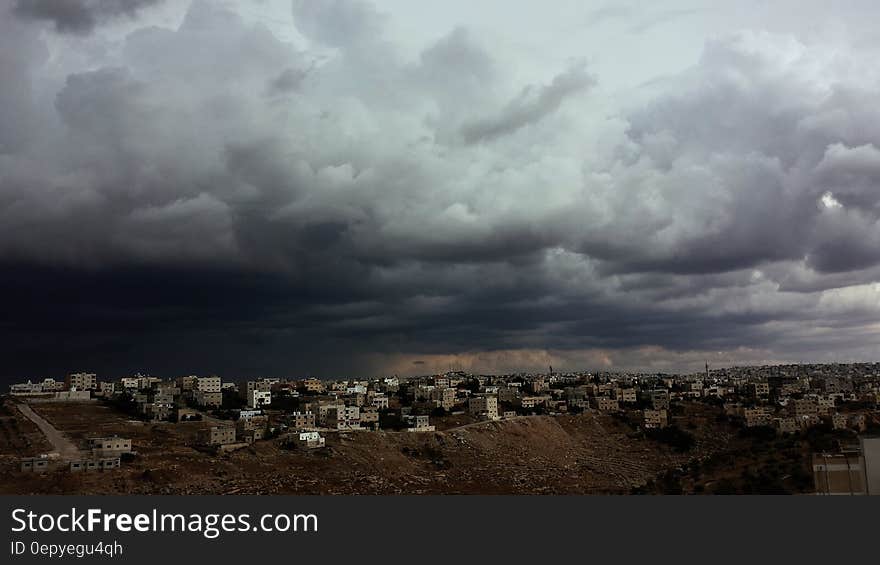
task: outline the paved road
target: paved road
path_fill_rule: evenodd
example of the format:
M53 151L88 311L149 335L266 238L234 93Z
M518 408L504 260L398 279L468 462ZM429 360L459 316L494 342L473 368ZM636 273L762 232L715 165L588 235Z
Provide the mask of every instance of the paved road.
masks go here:
M75 444L70 441L66 436L46 420L32 410L32 409L27 403L19 403L18 408L21 413L37 425L47 439L52 445L54 451L58 452L60 457L65 460L75 460L80 458L80 451Z

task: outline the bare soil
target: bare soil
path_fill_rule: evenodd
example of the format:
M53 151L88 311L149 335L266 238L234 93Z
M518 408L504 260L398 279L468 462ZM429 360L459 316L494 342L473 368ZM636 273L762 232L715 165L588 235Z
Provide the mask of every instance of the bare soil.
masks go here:
M724 448L729 438L710 426L694 432L697 444L689 453L678 453L667 446L648 439L622 420L592 411L582 415L522 417L507 421L479 423L428 433L371 431L326 434L327 448L318 450L284 449L277 440L265 440L229 455L216 456L194 449L197 431L211 424L204 422L147 424L133 419L101 403L79 404L33 404L34 410L81 447L87 437L114 434L131 438L138 455L119 470L73 474L63 469L42 477L18 472L17 457L28 450L11 447L17 440L6 440L4 465L0 471L0 493L109 494L560 494L627 493L664 472ZM31 452L38 448L40 433L13 416L29 438Z

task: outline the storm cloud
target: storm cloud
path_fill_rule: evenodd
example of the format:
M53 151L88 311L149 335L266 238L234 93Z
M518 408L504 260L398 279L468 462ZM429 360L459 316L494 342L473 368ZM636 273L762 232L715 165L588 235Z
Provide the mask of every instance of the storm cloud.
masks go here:
M123 16L131 17L137 14L142 8L159 3L163 0L15 0L14 7L14 13L21 17L50 22L57 31L64 33L89 33L100 23Z
M43 3L1 0L0 38L0 276L2 374L19 377L90 367L97 371L216 372L226 375L416 373L460 367L481 371L545 368L693 369L704 363L874 359L880 327L880 109L873 51L854 42L808 43L796 35L749 29L712 34L678 72L635 82L622 91L607 89L588 52L574 52L528 74L510 68L511 52L463 24L421 41L416 53L397 44L393 12L360 0L294 1L269 20L252 17L253 3L192 2L173 26L138 17L140 3L75 2L65 9L85 11L86 18L41 8ZM124 36L108 40L95 24L122 16L129 24ZM283 17L289 36L269 24ZM644 25L644 16L633 15L630 26ZM86 35L71 44L68 31Z
M558 109L566 98L595 84L595 79L581 68L574 68L555 77L549 85L538 87L527 87L513 100L508 103L497 116L481 119L465 124L462 131L465 141L470 143L483 140L489 140L516 131L529 124L537 122Z

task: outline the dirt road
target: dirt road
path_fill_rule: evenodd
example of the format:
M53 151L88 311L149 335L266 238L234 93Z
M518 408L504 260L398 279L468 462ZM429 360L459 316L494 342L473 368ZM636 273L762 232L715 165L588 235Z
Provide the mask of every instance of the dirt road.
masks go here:
M38 427L53 447L54 451L58 452L60 457L65 460L74 460L80 458L80 451L75 444L70 441L66 436L46 420L39 415L26 403L19 403L17 406L19 411L26 417L38 426Z

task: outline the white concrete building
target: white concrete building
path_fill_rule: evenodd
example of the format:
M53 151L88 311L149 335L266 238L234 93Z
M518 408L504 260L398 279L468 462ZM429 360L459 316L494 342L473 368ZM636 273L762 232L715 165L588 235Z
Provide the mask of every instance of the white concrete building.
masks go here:
M493 420L498 420L498 401L496 396L478 396L468 399L468 410L471 415L482 419Z
M271 403L271 392L267 391L252 389L247 392L245 401L248 408L254 409L269 406Z
M73 374L68 374L65 380L66 387L69 389L84 390L97 390L98 387L97 382L97 377L95 373L71 373Z
M212 377L198 377L194 385L194 391L208 393L221 393L221 381L220 377L214 376Z

